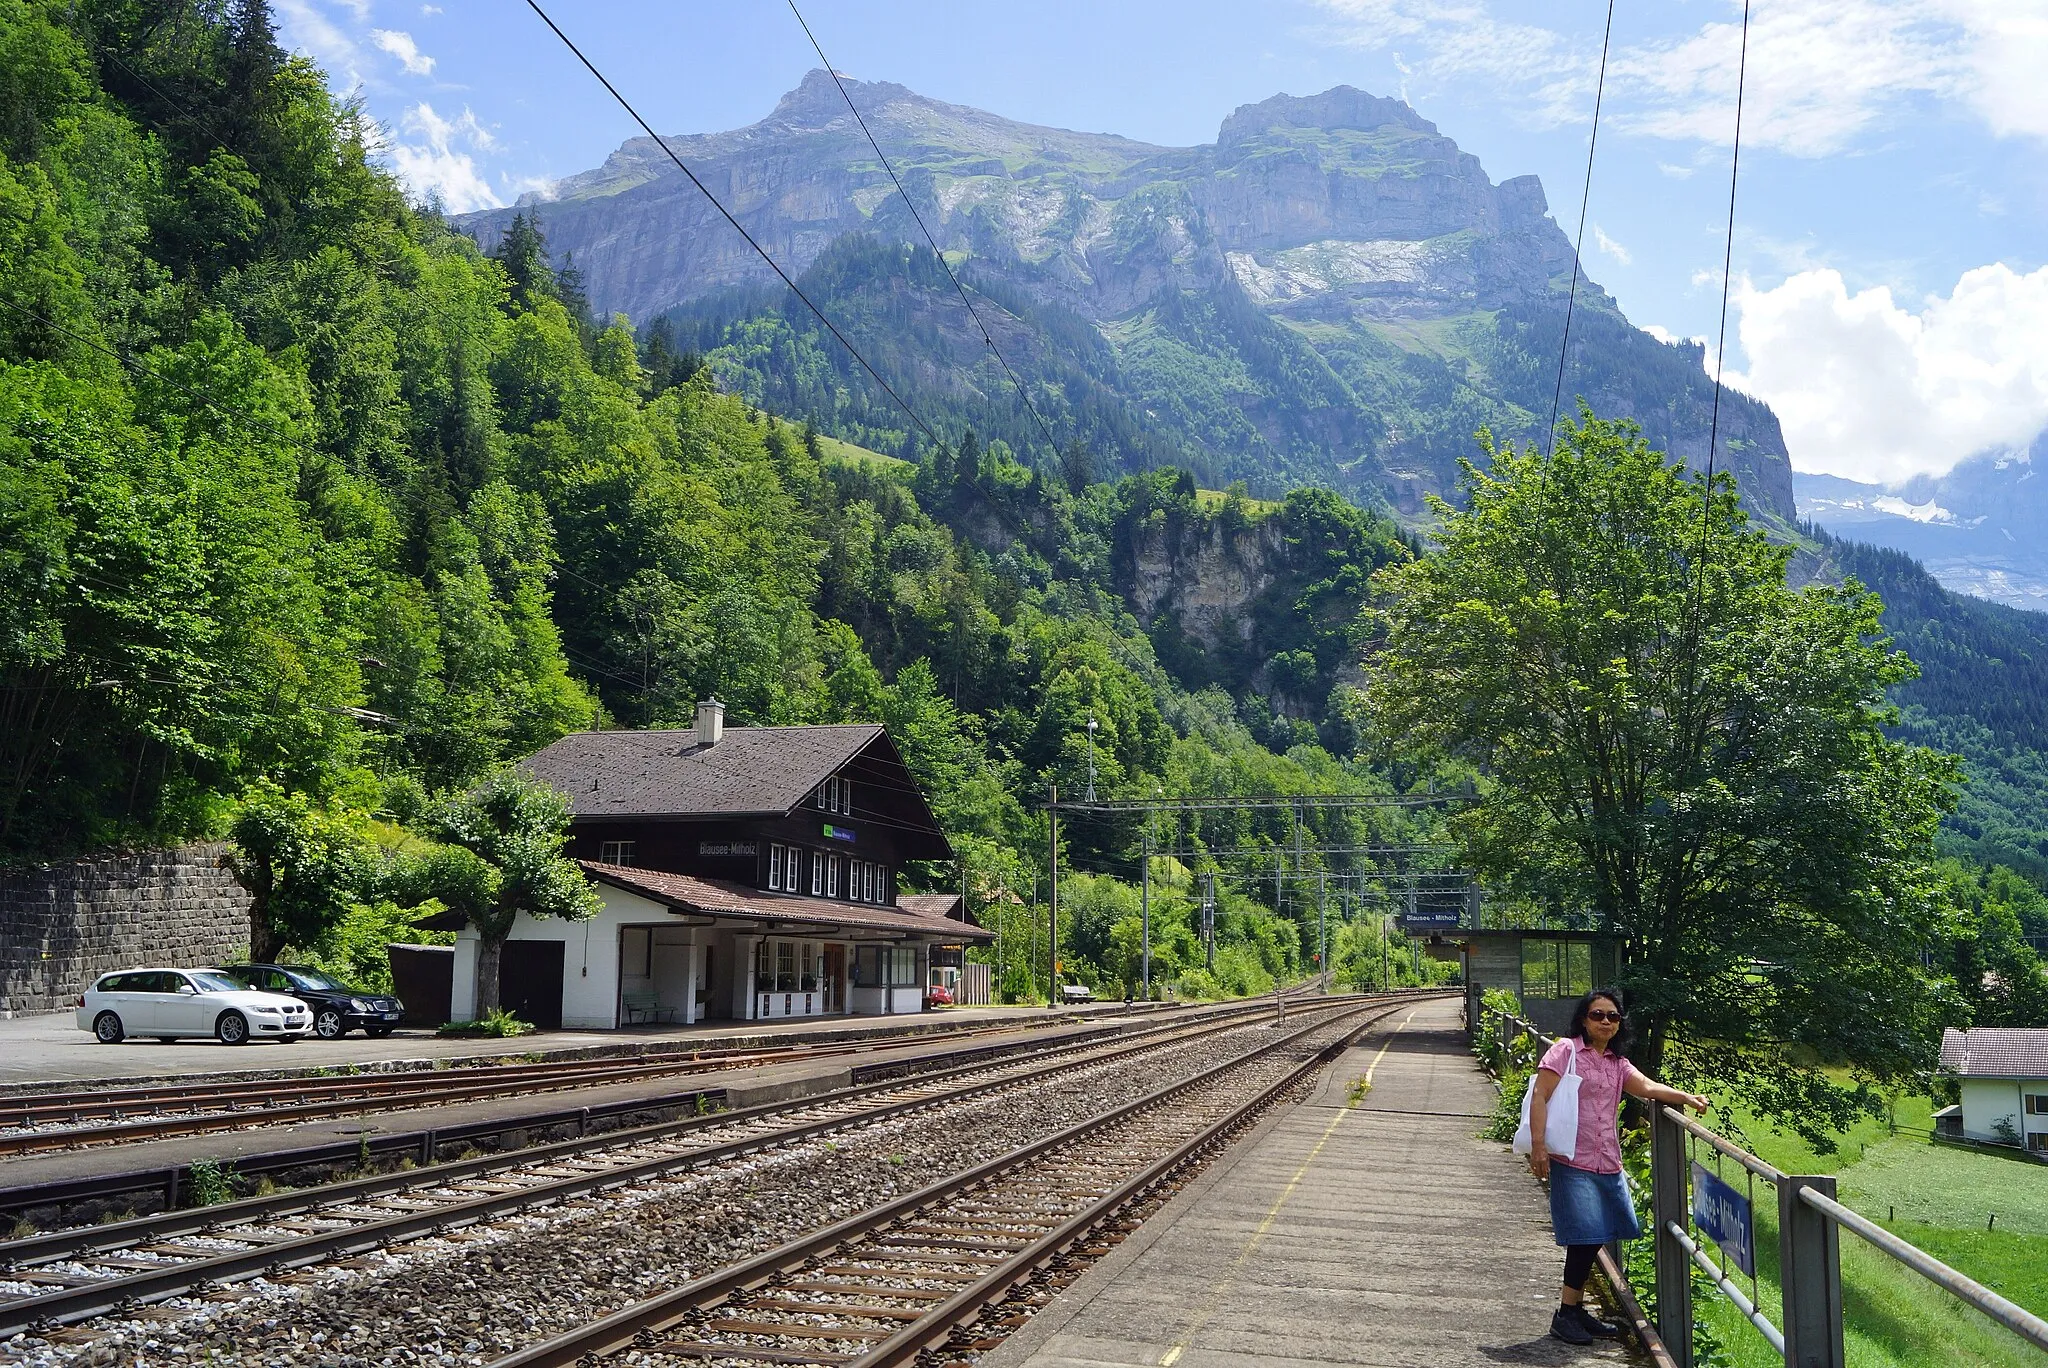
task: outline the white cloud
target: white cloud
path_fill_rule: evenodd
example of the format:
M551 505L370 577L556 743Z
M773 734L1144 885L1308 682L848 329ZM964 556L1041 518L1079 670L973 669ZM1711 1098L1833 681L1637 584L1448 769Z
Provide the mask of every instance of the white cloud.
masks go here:
M275 0L280 36L285 44L308 53L326 72L332 85L338 89L349 89L361 84L366 57L356 41L330 18L316 0Z
M1632 255L1627 248L1609 236L1596 222L1592 226L1598 249L1624 267L1632 264Z
M1887 120L1929 99L1963 104L1998 135L2048 138L2048 101L2041 98L2039 73L2048 67L2048 0L1752 0L1744 105L1744 143L1807 158L1836 154ZM1555 30L1498 18L1486 0L1314 0L1331 18L1334 40L1377 50L1399 41L1417 68L1435 77L1478 77L1531 102L1524 114L1540 124L1580 123L1589 119L1598 50ZM1616 47L1609 63L1607 94L1616 125L1632 132L1725 148L1732 137L1741 36L1740 0L1716 0L1724 16L1689 30Z
M1885 286L1849 294L1840 273L1829 269L1802 271L1771 291L1744 284L1736 298L1747 371L1729 379L1769 403L1781 420L1795 469L1895 485L1918 474L1940 475L1972 454L2023 447L2048 427L2048 266L2023 276L1998 262L1966 272L1947 297L1928 297L1918 314L1898 304Z
M437 16L443 13L442 7L434 4L423 4L420 8L421 15L429 17L433 16Z
M1694 173L1693 168L1659 161L1657 165L1659 171L1666 176L1675 179L1689 179Z
M460 213L502 205L502 201L477 167L470 152L494 150L497 141L467 107L453 120L442 117L425 101L408 110L402 121L402 129L413 141L394 142L387 151L395 171L416 195L438 197L448 212Z
M414 39L408 32L374 28L371 35L377 46L397 59L409 75L430 76L437 60L420 52Z

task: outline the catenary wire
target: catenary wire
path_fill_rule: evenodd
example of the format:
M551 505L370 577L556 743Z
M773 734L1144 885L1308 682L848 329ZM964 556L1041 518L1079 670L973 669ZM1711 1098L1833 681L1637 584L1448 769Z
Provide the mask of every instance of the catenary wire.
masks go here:
M868 126L816 36L793 0L788 0L790 8L863 133L876 153L889 177L950 280L989 349L1008 376L1056 457L1058 453L1058 444L1023 383L1000 350L915 204L904 187L893 165Z
M1715 384L1710 430L1709 455L1706 469L1709 504L1717 452L1718 416L1723 389L1726 327L1732 266L1732 250L1738 181L1750 8L1749 0L1744 0L1735 118L1724 254L1724 265L1717 342Z
M817 305L685 163L600 70L562 30L536 0L526 0L533 11L726 220L844 348L935 445L943 445L937 434L907 403Z
M1604 96L1604 78L1608 60L1614 5L1613 0L1608 1L1598 79L1596 85L1596 99L1582 194L1582 201L1574 249L1573 272L1560 348L1553 402L1546 439L1546 456L1554 449L1556 425L1558 420L1566 368L1569 339L1575 307L1576 288L1580 278L1584 235L1587 222L1591 183Z

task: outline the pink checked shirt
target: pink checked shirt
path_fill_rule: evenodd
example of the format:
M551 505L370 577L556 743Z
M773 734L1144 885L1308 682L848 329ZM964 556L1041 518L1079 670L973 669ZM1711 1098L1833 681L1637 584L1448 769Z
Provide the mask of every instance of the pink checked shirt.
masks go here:
M1573 1036L1559 1040L1543 1056L1538 1067L1563 1077L1567 1070L1567 1059L1577 1051L1577 1071L1582 1080L1579 1092L1578 1135L1575 1157L1568 1161L1572 1167L1596 1173L1617 1173L1621 1171L1618 1118L1625 1083L1634 1066L1618 1054L1592 1050Z

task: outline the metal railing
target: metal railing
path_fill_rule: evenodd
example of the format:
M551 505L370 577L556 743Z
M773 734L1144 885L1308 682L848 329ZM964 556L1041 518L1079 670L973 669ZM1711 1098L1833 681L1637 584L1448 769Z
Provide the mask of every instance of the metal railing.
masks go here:
M1671 1361L1682 1368L1692 1365L1694 1271L1699 1269L1792 1368L1845 1368L1843 1286L1839 1232L1844 1231L1982 1313L1990 1321L2040 1349L2048 1350L2048 1321L1996 1293L1839 1202L1833 1175L1788 1175L1677 1109L1658 1104L1651 1109L1651 1185L1655 1278L1655 1331ZM1754 1241L1755 1186L1759 1180L1776 1192L1780 1323L1773 1323L1760 1305L1754 1248L1742 1249L1739 1237L1724 1244L1700 1226L1700 1176L1712 1165L1710 1183L1722 1183L1729 1164L1737 1167L1745 1190L1736 1225ZM1470 1029L1507 1063L1532 1063L1537 1051L1524 1040L1547 1046L1553 1039L1519 1016L1483 1007ZM1723 1236L1736 1235L1715 1218Z

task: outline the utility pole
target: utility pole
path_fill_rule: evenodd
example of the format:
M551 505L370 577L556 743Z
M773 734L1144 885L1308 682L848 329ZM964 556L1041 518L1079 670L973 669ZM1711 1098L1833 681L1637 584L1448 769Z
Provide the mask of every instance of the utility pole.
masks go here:
M1143 837L1143 866L1141 874L1141 954L1143 997L1149 1003L1151 996L1149 931L1149 899L1152 834L1148 826Z
M1326 916L1327 872L1319 875L1318 905L1319 937L1318 967L1322 980L1323 991L1327 994L1330 981L1329 977L1327 923Z
M1214 873L1203 874L1202 917L1202 932L1205 945L1206 967L1213 972L1215 956L1215 913L1216 909L1214 879Z
M1382 910L1378 915L1382 948L1382 981L1380 987L1384 990L1390 987L1390 956L1387 914Z
M1050 786L1049 821L1049 860L1050 882L1048 961L1049 965L1049 1010L1059 1007L1059 965L1057 941L1058 889L1057 785L1053 782Z

